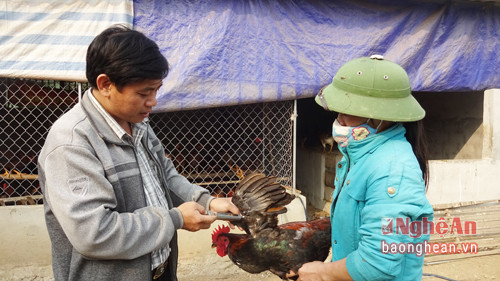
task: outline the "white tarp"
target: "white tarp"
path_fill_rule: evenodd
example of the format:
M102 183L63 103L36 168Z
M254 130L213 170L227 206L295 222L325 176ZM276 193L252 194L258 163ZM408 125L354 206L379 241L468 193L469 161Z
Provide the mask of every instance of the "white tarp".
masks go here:
M108 27L114 24L121 23L131 27L133 23L133 0L79 0L75 1L67 0L53 0L49 1L37 0L0 0L0 77L27 78L48 79L74 81L85 81L85 65L86 53L88 46L95 36Z

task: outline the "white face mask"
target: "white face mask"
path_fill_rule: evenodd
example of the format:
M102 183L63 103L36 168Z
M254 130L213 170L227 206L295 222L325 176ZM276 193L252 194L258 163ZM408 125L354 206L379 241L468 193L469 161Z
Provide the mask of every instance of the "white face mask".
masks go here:
M352 127L350 126L341 126L336 118L332 126L332 135L335 141L342 147L346 147L350 142L362 140L372 135L376 134L378 129L383 121L381 121L377 128L372 128L368 123L370 119L369 119L364 123L360 125Z

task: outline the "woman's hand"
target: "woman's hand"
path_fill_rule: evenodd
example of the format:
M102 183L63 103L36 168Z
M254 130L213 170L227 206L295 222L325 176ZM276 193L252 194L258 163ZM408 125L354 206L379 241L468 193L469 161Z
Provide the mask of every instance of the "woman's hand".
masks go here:
M236 215L240 214L240 210L232 203L231 198L231 197L227 198L217 198L213 199L210 203L210 211L216 212L220 212L224 213L225 212L229 212ZM232 223L228 221L229 227L232 229L236 228L235 227ZM238 229L242 230L241 228Z
M315 262L310 262L305 264L300 268L298 272L299 276L299 280L304 281L315 280L313 281L325 280L329 280L323 278L322 274L325 269L326 265L325 263L317 261L313 261Z
M325 262L316 261L303 264L301 268L297 271L299 276L298 281L324 281L345 280L350 281L352 279L347 270L346 265L346 258L333 262ZM289 277L298 275L291 271L286 275Z
M210 211L217 212L229 212L236 215L240 214L240 210L233 204L230 197L228 198L217 198L213 199L210 203Z

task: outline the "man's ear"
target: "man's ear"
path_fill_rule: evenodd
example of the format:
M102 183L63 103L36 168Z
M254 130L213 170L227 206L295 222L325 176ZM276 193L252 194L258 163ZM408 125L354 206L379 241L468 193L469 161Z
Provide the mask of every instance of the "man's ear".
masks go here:
M112 83L109 77L105 74L101 74L97 77L96 82L97 86L99 91L102 95L107 96L110 94Z

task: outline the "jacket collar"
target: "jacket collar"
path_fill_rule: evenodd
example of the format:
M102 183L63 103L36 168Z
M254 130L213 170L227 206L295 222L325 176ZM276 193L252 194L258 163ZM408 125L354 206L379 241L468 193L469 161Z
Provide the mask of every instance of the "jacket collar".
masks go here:
M350 143L347 147L339 147L339 148L343 155L349 159L352 165L354 164L366 154L369 153L373 153L380 145L393 138L399 135L403 137L406 132L406 130L401 123L397 123L388 129L374 135L374 136L358 141Z
M89 120L94 129L100 137L110 142L123 145L124 141L117 136L117 135L108 124L102 115L91 102L89 95L91 95L91 89L88 89L84 94L81 101L81 105Z

